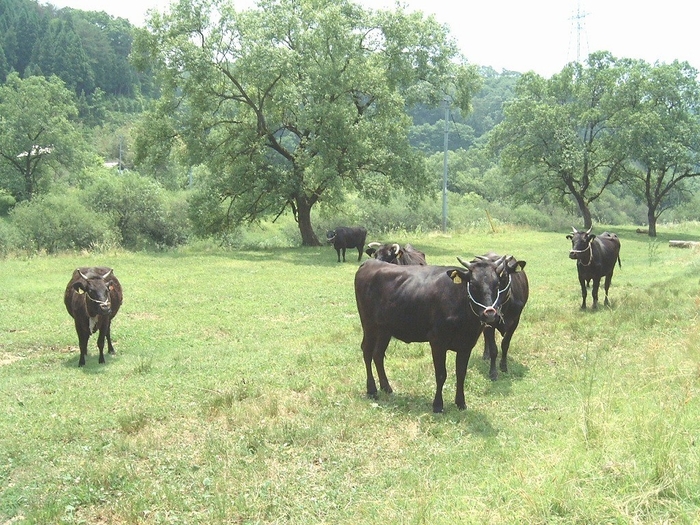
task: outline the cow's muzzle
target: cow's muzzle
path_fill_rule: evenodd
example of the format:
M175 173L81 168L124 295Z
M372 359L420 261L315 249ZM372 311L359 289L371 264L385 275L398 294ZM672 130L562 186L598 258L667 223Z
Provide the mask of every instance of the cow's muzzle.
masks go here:
M499 314L496 309L492 307L487 307L489 308L484 309L480 316L483 323L490 324L495 322Z

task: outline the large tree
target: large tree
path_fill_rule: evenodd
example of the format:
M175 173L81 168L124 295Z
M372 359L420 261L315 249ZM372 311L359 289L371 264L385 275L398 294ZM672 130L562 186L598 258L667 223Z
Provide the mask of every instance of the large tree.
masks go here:
M432 188L425 172L423 157L409 146L407 135L411 123L405 108L421 101L439 103L448 92L466 113L479 79L476 69L463 64L446 27L420 13L409 13L399 7L394 11L370 11L348 0L261 0L255 8L237 12L227 0L179 0L164 14L154 13L135 43L142 65L156 65L161 75L164 94L156 114L160 151L164 130L171 129L172 144L185 144L190 162L206 164L210 176L197 182L196 215L211 231L291 210L298 223L303 245L320 244L311 224L311 209L319 202L339 202L347 191L356 191L374 198L386 199L392 186L418 195Z
M640 61L626 79L623 99L627 105L627 124L619 130L617 137L620 149L630 157L625 165L628 187L647 205L648 231L649 237L655 237L657 220L663 212L687 196L684 186L688 179L700 176L700 85L698 81L698 71L685 62L651 65Z
M0 188L13 195L17 201L29 200L38 193L41 185L61 165L78 168L76 153L83 142L77 130L77 110L73 94L58 77L53 76L47 79L35 75L22 80L17 73L11 73L4 85L0 86Z
M613 138L617 128L621 102L616 95L619 82L628 70L628 61L619 61L606 52L590 54L585 64L571 63L558 74L546 79L532 72L525 74L518 80L515 99L505 106L505 119L494 130L490 143L501 153L502 164L518 186L531 198L536 199L552 196L564 200L573 199L579 209L585 228L591 227L592 219L589 205L600 196L607 186L620 179L624 157L613 145Z

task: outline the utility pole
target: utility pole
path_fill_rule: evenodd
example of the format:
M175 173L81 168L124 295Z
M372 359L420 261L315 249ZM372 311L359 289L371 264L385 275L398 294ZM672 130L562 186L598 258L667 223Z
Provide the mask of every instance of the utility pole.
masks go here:
M448 96L444 97L445 111L444 142L443 180L442 201L442 232L446 234L447 228L447 192L448 170L448 146L449 124L449 111L450 101Z

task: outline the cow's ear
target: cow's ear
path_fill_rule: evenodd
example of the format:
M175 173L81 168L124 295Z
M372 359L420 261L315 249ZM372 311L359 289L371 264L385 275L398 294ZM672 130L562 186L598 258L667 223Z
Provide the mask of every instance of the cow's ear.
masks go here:
M589 234L588 238L588 242L589 242L593 241L596 237L596 235L594 234Z
M76 282L73 284L73 288L77 293L81 294L85 293L85 289L83 284L80 282Z
M568 240L572 240L573 238L574 237L570 234L566 235L566 237Z
M514 271L518 271L518 267L519 268L521 272L524 268L526 264L526 261L519 260Z
M453 269L448 271L447 270L447 274L453 282L455 284L460 284L464 281L468 281L468 272L464 271L460 269Z
M376 252L377 251L373 248L369 248L364 252L371 258Z

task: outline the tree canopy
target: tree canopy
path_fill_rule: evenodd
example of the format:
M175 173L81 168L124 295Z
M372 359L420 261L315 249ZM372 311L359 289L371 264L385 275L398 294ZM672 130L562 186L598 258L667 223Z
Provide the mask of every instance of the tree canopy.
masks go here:
M547 195L560 199L573 198L579 208L585 227L589 228L592 223L589 205L598 198L608 185L620 179L624 157L611 143L616 128L621 101L616 95L621 74L625 69L607 51L590 55L586 64L570 63L558 74L546 79L532 72L525 74L518 80L515 99L505 107L505 119L495 129L490 142L501 152L502 165L531 197L540 199Z
M625 165L626 183L633 193L646 204L649 236L656 237L656 223L662 213L690 196L686 183L691 178L700 176L700 87L697 70L684 62L676 62L651 66L643 62L637 62L627 78L625 94L627 117L627 125L619 130L617 138L619 146L630 157Z
M74 168L78 168L76 150L82 141L76 126L77 110L73 95L58 77L53 76L48 79L34 76L22 80L17 73L11 73L4 85L0 86L0 188L4 189L18 201L29 200L36 194L42 181L59 165L70 165Z
M408 145L408 131L411 123L405 109L419 102L438 103L449 93L466 114L479 81L478 72L463 62L446 27L418 12L368 10L347 0L261 0L255 8L237 12L226 0L179 0L165 14L153 14L148 23L149 32L139 36L136 43L141 66L155 65L164 87L156 118L157 136L184 143L191 162L207 165L209 175L196 182L195 213L203 230L212 232L291 209L298 224L304 246L320 244L311 224L311 208L319 202L339 203L347 191L354 191L373 199L388 199L389 187L420 195L430 189L422 155Z

